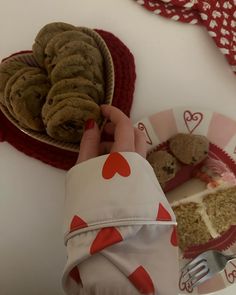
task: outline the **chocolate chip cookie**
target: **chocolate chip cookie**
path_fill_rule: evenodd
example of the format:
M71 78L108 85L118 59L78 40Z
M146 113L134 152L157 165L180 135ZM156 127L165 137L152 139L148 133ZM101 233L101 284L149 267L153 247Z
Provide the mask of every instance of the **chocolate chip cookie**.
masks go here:
M80 141L83 134L85 122L89 119L93 119L99 123L101 118L100 109L98 105L92 101L82 99L74 98L69 98L71 99L64 100L60 102L56 105L54 114L49 118L46 128L47 133L53 138L59 140L66 142L71 142L75 143Z
M209 149L209 141L206 137L201 135L185 134L180 133L170 138L169 142L170 150L179 161L185 164L191 165L195 165L200 163L201 162L207 157Z
M58 82L53 85L48 94L47 100L48 100L54 97L55 95L70 92L78 92L86 94L92 98L97 104L101 104L104 100L104 86L99 83L93 83L90 81L81 77L76 77L78 78L69 79L65 79Z
M16 118L20 125L36 131L40 131L44 130L44 126L42 121L41 114L43 104L45 103L46 97L51 86L48 78L43 72L39 73L28 71L19 77L12 87L10 94L9 101Z
M83 41L70 41L64 45L59 49L57 51L54 56L51 60L48 60L47 67L49 73L51 73L58 61L66 57L73 55L79 54L86 59L90 59L91 60L93 64L97 64L102 71L103 69L103 58L99 49Z
M92 98L87 95L83 93L75 92L69 92L67 93L59 94L48 100L48 98L46 101L42 109L42 117L45 125L47 124L48 120L52 115L55 112L54 109L57 104L62 101L65 100L73 98L83 99L91 101L93 101Z
M45 51L44 53L47 44L54 36L65 31L77 29L74 26L63 22L54 22L46 25L39 31L35 39L35 43L33 45L33 53L38 63L41 67L44 67Z
M50 75L49 66L52 62L53 58L58 55L58 52L61 48L62 47L69 42L74 41L83 41L88 44L94 47L94 48L98 48L96 42L93 38L79 30L79 27L75 30L67 31L56 35L49 41L45 49L45 65Z
M93 63L91 59L88 58L86 59L82 56L79 54L75 55L72 55L64 58L59 61L54 68L51 73L51 80L52 84L56 84L55 83L64 79L74 78L78 77L82 77L91 81L92 82L97 82L102 84L104 82L103 75L102 71L100 69L97 64Z
M9 79L18 71L24 68L27 68L28 66L28 65L22 62L14 60L10 60L12 61L6 61L1 63L0 66L0 102L4 105L5 105L4 92L6 85Z
M4 92L4 101L5 105L12 116L15 117L15 114L13 110L12 106L10 102L10 97L12 88L18 79L28 72L34 73L37 74L41 72L42 71L38 68L32 67L25 67L17 71L7 82Z
M147 160L151 165L153 168L157 178L161 185L163 186L166 182L175 177L175 175L178 169L178 164L176 160L171 154L166 151L155 151L148 155Z

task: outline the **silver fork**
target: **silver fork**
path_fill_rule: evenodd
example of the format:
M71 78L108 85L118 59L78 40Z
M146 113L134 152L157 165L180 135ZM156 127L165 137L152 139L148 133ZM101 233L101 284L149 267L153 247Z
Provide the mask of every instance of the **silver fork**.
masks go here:
M183 277L185 278L185 282L191 284L192 287L196 287L196 286L201 284L212 277L213 276L217 273L221 272L225 267L227 263L228 262L236 258L236 254L230 255L225 255L220 252L212 250L208 250L208 251L202 253L188 263L181 269Z

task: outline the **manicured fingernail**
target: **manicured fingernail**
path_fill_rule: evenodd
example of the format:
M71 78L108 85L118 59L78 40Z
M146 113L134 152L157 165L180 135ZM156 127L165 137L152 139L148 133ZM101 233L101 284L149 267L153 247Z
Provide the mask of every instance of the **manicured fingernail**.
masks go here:
M93 128L95 124L95 123L94 119L90 119L86 121L85 126L85 130L88 130Z

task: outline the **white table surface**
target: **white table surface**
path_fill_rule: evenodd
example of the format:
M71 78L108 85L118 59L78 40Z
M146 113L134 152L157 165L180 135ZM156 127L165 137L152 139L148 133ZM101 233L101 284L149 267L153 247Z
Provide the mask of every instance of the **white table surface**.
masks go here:
M164 109L176 106L189 106L206 107L235 118L236 100L236 79L226 61L204 29L200 27L174 22L152 14L141 7L131 0L49 0L6 0L0 0L0 38L1 42L0 51L0 59L16 51L31 48L35 35L42 26L53 21L64 21L73 24L103 29L112 32L122 40L130 49L135 56L137 76L136 87L131 117L134 122L144 117ZM63 294L60 285L60 278L65 260L65 252L62 232L65 172L46 165L19 152L6 143L0 143L0 295L40 295L44 294L57 295ZM216 294L236 294L236 284Z

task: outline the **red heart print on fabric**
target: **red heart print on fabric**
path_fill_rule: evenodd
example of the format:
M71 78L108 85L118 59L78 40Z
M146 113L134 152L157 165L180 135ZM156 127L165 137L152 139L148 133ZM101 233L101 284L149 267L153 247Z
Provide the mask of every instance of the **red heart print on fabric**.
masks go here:
M82 286L82 283L79 271L77 266L76 266L70 271L69 275L77 284L81 284Z
M154 294L155 292L155 290L153 282L150 276L143 266L139 266L128 278L130 281L136 288L141 294Z
M100 230L97 235L90 248L90 254L92 255L102 250L107 247L120 242L124 240L123 239L119 231L114 227L108 227Z
M158 212L156 220L159 221L171 221L172 219L170 214L161 203L159 205Z
M84 220L79 217L80 216L75 215L72 220L70 226L70 232L83 228L88 227L88 225Z
M171 236L171 240L170 241L173 246L177 247L178 246L178 242L177 229L176 225L174 225L173 230Z
M102 170L102 175L104 179L111 179L117 172L120 176L127 177L131 174L131 170L129 165L127 161L120 153L116 152L112 153L107 157Z
M203 119L203 114L199 112L192 113L191 111L187 110L184 113L184 121L187 128L189 132L190 133L191 133L199 126Z

